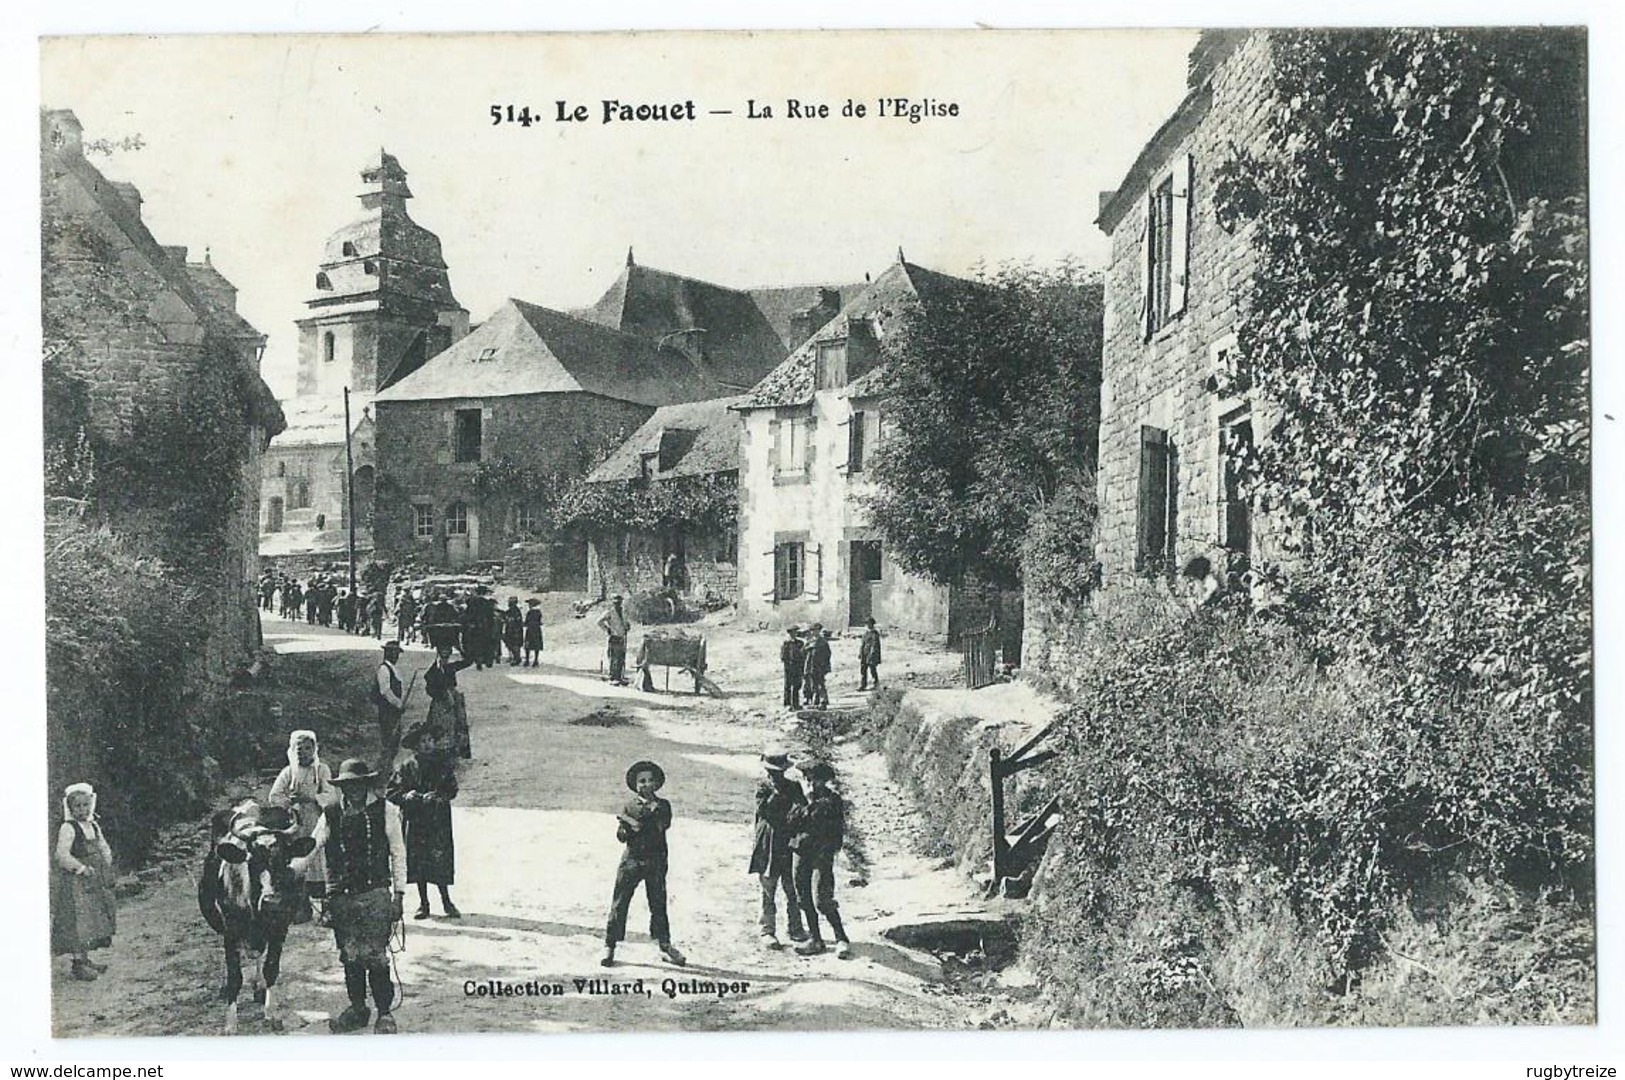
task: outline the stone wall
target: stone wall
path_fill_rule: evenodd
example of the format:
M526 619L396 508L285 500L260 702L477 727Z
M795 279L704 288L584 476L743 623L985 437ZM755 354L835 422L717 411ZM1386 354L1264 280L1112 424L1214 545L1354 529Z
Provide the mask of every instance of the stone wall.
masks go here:
M1255 265L1246 234L1230 235L1219 226L1213 210L1217 170L1236 150L1261 147L1267 115L1268 47L1266 35L1252 34L1215 69L1211 85L1211 102L1185 137L1166 147L1149 179L1153 187L1169 164L1185 153L1192 159L1186 307L1147 339L1142 308L1147 202L1144 188L1124 193L1131 203L1110 232L1111 252L1105 287L1105 331L1098 477L1100 505L1096 552L1108 584L1135 573L1142 425L1165 430L1178 462L1176 567L1199 555L1214 556L1220 540L1219 416L1246 402L1221 400L1207 385L1216 368L1216 352L1233 332L1241 297ZM1185 107L1201 110L1199 96Z
M478 561L503 561L514 538L514 501L498 491L483 501L476 487L479 462L454 463L452 449L455 412L459 409L482 409L482 460L493 461L506 454L525 467L542 472L573 467L578 439L621 441L654 411L648 407L583 393L558 393L486 398L375 402L377 481L373 533L378 557L435 566L456 566ZM446 535L445 520L447 508L460 501L468 510L467 544ZM434 516L434 536L419 538L413 534L413 504L431 506Z
M615 594L630 595L663 589L665 549L659 534L632 532L613 536L595 535L588 544L588 593L600 597ZM736 546L730 536L708 530L684 533L687 585L679 592L697 601L709 592L728 601L738 601L738 569L734 556Z

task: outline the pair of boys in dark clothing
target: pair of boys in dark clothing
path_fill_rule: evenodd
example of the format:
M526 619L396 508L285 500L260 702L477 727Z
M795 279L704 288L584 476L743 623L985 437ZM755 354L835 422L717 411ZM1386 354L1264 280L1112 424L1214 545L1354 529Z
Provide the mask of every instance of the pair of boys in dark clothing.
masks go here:
M791 763L786 755L767 755L763 760L768 775L758 784L754 844L749 872L757 875L762 886L761 933L763 945L776 949L776 898L781 887L787 896L787 932L801 956L827 952L820 925L820 915L827 920L836 943L837 955L844 958L849 954L849 943L834 895L834 861L844 841L844 802L829 785L835 770L825 762L811 762L799 767L808 784L806 793L785 774Z

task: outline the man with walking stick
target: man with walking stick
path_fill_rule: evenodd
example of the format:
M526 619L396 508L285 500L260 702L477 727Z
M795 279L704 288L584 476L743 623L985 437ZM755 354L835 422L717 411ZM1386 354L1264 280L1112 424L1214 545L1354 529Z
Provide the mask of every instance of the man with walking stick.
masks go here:
M401 654L401 647L398 641L392 640L383 644L384 659L377 670L373 692L374 703L376 707L382 758L385 763L392 763L398 749L401 731L401 722L410 685L403 683L396 666ZM415 682L415 671L412 677Z

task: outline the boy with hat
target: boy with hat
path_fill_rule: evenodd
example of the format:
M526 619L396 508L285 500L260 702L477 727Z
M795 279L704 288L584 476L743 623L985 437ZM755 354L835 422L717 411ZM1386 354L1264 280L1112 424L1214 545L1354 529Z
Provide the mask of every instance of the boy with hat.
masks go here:
M365 1026L371 1015L366 1004L369 985L378 1014L374 1029L377 1034L394 1034L398 1028L392 1014L395 993L387 950L391 929L400 920L406 883L404 839L399 809L373 790L379 777L364 760L345 760L331 782L340 790L340 803L327 805L317 829L324 851L328 882L327 908L344 969L349 1006L328 1024L333 1033L347 1033Z
M533 597L527 600L528 609L524 616L523 657L523 667L539 666L539 655L544 645L541 603L539 599Z
M602 966L613 966L616 946L624 939L627 916L632 896L640 882L644 885L646 898L650 909L650 932L664 958L674 965L683 966L687 959L672 945L666 902L667 862L666 834L672 822L672 805L656 794L666 780L661 766L649 761L638 761L626 773L626 784L635 794L618 816L617 837L625 846L617 871L606 932Z
M877 667L881 661L881 638L873 617L866 619L864 632L860 646L859 656L860 666L860 691L868 690L872 675L874 689L879 690L880 684Z
M802 911L795 891L789 821L792 812L807 802L799 786L786 776L792 762L786 753L763 754L762 762L767 775L759 782L756 793L755 834L749 872L758 876L762 889L760 923L761 944L775 950L780 944L776 935L776 895L782 885L786 899L788 937L795 942L805 941L808 935L802 925Z
M850 954L850 946L834 895L834 860L844 841L845 802L829 785L835 774L832 766L820 760L799 767L809 786L805 803L790 813L791 840L795 887L811 938L796 948L798 955L813 955L828 951L821 934L819 914L828 921L836 942L836 955L844 960Z
M787 639L781 646L781 661L783 668L784 682L783 705L788 708L799 709L801 702L801 692L803 680L804 652L799 627L792 625L786 629Z
M805 648L804 676L803 683L807 704L815 709L828 707L828 698L826 678L831 669L831 652L829 632L822 629L821 624L814 623L808 632L808 638Z

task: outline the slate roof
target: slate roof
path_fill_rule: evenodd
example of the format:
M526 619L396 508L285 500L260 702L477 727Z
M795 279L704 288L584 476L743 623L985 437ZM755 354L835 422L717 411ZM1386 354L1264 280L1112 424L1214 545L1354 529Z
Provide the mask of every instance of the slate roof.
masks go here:
M753 385L785 356L787 347L780 334L749 293L629 262L619 277L592 307L579 313L582 318L654 342L701 350L708 370L719 383L741 389Z
M752 288L744 291L750 296L779 337L787 352L803 343L792 333L792 322L796 315L817 305L825 288L830 289L839 296L838 304L843 307L865 289L868 282L835 286L803 285L784 287Z
M660 349L644 339L560 312L511 298L476 330L427 361L425 365L375 396L379 402L436 400L581 392L653 407L717 396L720 388L676 349Z
M274 439L274 446L280 448L334 445L342 445L344 438L344 416L342 408L325 398L316 400L297 398L283 405L288 427ZM359 436L373 422L365 406L369 400L365 395L351 395L351 431Z
M631 480L642 476L641 460L645 453L659 453L663 433L681 433L677 440L678 459L667 468L652 473L653 479L724 473L738 470L739 444L743 429L742 415L731 409L738 397L725 397L661 407L586 478L589 483L601 483Z
M900 259L848 302L838 314L736 402L735 409L772 408L810 403L814 393L815 359L818 344L850 338L854 322L867 322L879 338L884 336L888 321L917 306L928 312L935 306L951 303L956 296L977 287L974 282L935 272ZM877 368L863 374L846 388L850 396L873 392L879 379Z
M71 110L40 110L42 161L49 167L43 183L74 183L87 193L119 236L111 238L118 249L118 273L131 274L131 261L137 260L161 283L161 287L181 301L184 310L213 336L234 341L250 338L263 342L265 336L232 311L226 313L218 301L209 297L190 273L183 249L166 249L152 234L141 217L139 192L133 184L110 180L82 155L82 126ZM274 435L285 428L285 417L275 397L252 361L240 357L239 388L251 418L268 435ZM162 326L166 306L153 303L147 315ZM101 223L88 219L84 223L101 231Z

